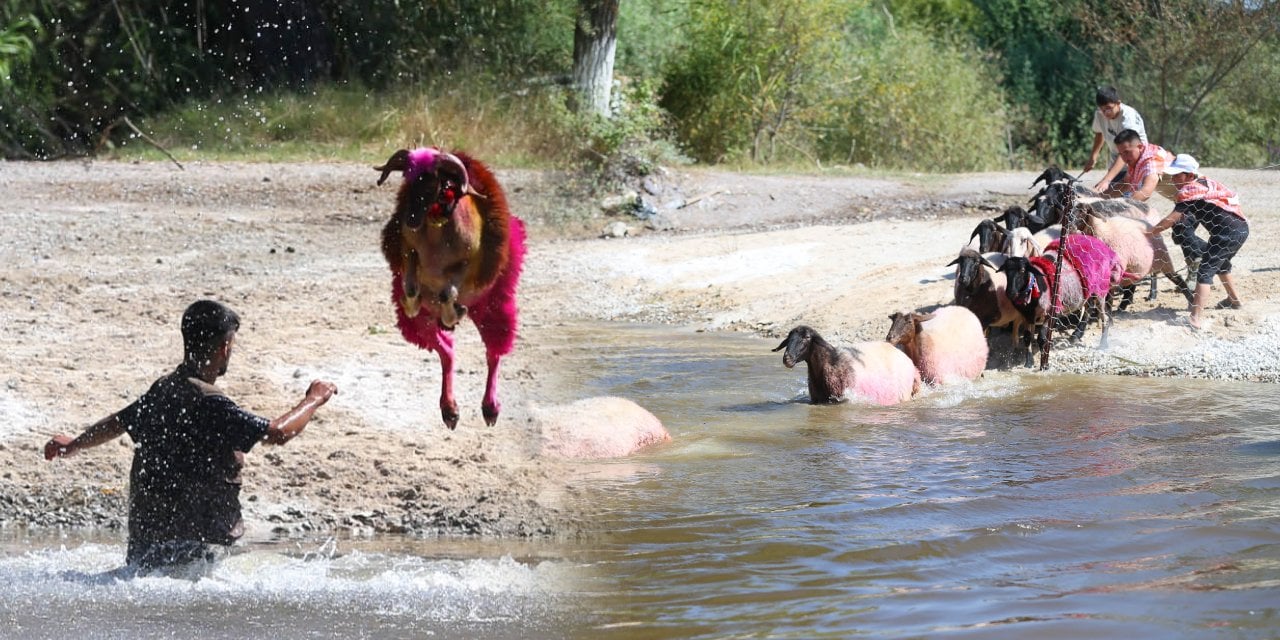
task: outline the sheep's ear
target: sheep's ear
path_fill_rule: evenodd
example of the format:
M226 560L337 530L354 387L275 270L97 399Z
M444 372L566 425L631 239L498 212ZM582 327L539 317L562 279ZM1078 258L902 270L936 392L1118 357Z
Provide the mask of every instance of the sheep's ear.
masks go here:
M374 170L382 172L377 182L377 185L382 185L392 171L397 171L404 172L408 167L409 150L401 149L393 153L386 163L380 166L373 167Z
M961 258L957 257L947 264L946 266L953 266L959 264Z
M926 313L928 314L915 313L913 315L913 319L916 323L920 323L925 322L934 318L937 313Z
M984 257L979 255L980 262L987 267L996 270L1003 270L1003 264L999 269ZM1007 261L1005 264L1008 265Z
M1027 220L1031 223L1038 225L1042 225L1047 226L1044 220L1038 215L1034 213L1027 213Z
M773 352L777 352L785 349L788 345L790 338L789 336L788 338L783 340L779 345L771 350Z

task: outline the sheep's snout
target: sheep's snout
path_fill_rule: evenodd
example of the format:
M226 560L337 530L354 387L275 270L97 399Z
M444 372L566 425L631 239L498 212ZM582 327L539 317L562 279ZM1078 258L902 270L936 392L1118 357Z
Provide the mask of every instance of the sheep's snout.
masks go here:
M783 363L786 368L793 368L797 361L793 352L788 348L791 341L789 336L788 339L784 339L779 345L771 350L773 352L777 352L786 349L783 355Z

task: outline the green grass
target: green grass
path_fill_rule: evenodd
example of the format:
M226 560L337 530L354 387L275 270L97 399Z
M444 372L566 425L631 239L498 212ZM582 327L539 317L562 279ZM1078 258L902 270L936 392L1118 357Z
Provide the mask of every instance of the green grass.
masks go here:
M367 161L395 149L427 145L466 150L496 165L507 167L545 167L555 165L572 155L572 145L564 144L571 125L559 91L520 95L505 93L480 81L470 84L467 90L435 91L429 88L405 89L379 94L361 88L333 86L319 88L308 95L281 94L277 95L246 94L188 104L136 123L142 131L181 161L195 160L296 161ZM162 153L142 139L131 137L115 144L111 152L123 159L165 160Z

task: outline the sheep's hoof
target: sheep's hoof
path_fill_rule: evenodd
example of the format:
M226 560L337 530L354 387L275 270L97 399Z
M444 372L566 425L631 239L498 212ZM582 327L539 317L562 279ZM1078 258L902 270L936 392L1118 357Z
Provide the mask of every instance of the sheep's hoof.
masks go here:
M441 414L446 427L451 431L456 429L460 416L456 409L453 410L442 408Z
M497 406L486 406L482 406L482 413L486 425L491 427L495 425L499 415L500 408Z
M406 317L410 318L414 318L419 314L420 308L420 300L417 296L413 297L406 296L401 298L401 307Z

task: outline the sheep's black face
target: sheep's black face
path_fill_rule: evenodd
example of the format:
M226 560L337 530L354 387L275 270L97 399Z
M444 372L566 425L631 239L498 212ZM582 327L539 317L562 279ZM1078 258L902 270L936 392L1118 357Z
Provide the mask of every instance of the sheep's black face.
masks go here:
M1003 223L1006 230L1012 230L1021 227L1029 227L1027 219L1028 214L1026 210L1019 206L1013 206L1006 209L1001 216L993 219L994 222Z
M1000 272L1005 272L1007 281L1006 288L1006 296L1016 304L1026 304L1030 302L1026 294L1031 288L1031 280L1034 276L1031 271L1029 261L1024 258L1009 257L1000 268Z
M1002 250L1005 241L1006 235L1005 231L998 226L994 220L985 219L980 222L971 235L970 241L976 236L979 240L979 251L985 252Z
M815 333L810 327L800 326L791 330L787 338L771 351L776 352L785 349L783 356L783 363L786 368L793 368L798 362L807 360Z
M963 255L951 262L948 266L955 265L956 269L955 276L960 289L966 291L971 291L979 280L978 276L980 267L980 262L978 257L973 255Z

